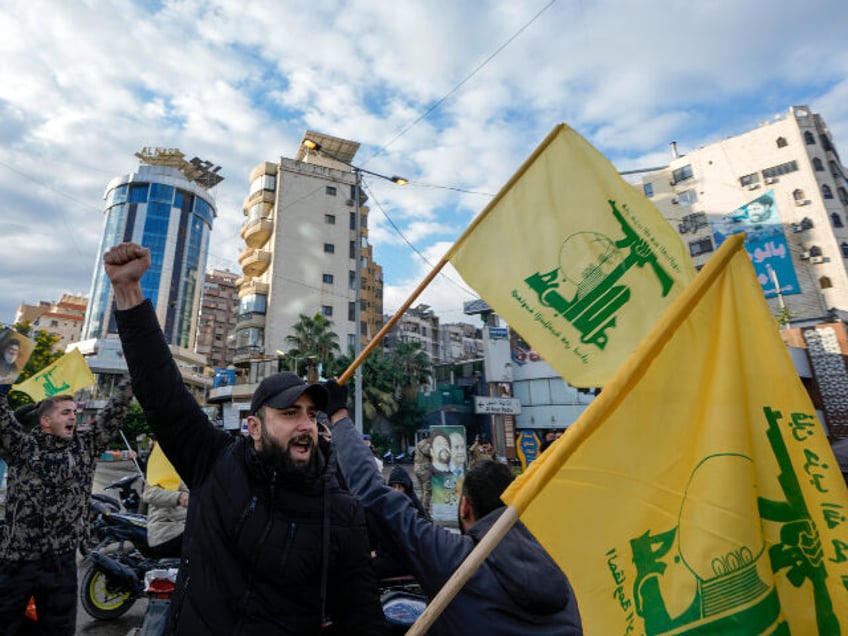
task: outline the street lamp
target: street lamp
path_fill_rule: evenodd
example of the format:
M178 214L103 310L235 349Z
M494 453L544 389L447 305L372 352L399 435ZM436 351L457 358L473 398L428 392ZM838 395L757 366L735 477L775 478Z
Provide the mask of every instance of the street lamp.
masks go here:
M305 137L301 144L306 148L321 153L334 160L349 167L354 175L354 206L355 218L354 227L355 237L354 254L355 264L354 281L355 291L354 310L355 324L354 359L358 359L362 349L361 310L361 226L360 203L363 173L370 175L401 185L407 185L409 180L398 176L386 176L354 165L322 149L321 144L314 140ZM354 378L355 407L354 420L357 428L361 434L363 428L362 365L355 368Z

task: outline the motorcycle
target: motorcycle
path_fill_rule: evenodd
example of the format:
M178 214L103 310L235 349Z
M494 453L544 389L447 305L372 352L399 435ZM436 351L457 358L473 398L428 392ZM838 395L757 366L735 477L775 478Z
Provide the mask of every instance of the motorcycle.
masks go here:
M138 513L140 508L141 498L139 491L133 486L141 477L140 473L127 475L106 486L104 490L118 490L118 499L105 494L97 493L92 493L92 498L97 500L111 508L120 509L121 506L127 513Z
M101 620L111 620L125 614L144 593L145 574L156 569L176 568L179 564L179 557L162 558L147 542L147 518L143 515L127 513L110 513L103 516L103 526L99 529L103 537L98 545L88 553L83 563L91 563L80 581L80 599L83 609L92 617Z

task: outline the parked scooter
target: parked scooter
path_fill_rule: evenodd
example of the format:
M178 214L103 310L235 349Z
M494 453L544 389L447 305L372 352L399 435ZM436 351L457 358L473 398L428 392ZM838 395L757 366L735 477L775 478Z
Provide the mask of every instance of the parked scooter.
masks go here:
M80 583L80 599L84 610L94 618L102 620L114 619L126 613L143 594L145 575L152 570L179 566L179 558L161 558L157 551L149 546L147 539L147 518L143 515L124 513L110 513L103 516L102 540L86 557L84 563L89 562L90 566L85 572Z

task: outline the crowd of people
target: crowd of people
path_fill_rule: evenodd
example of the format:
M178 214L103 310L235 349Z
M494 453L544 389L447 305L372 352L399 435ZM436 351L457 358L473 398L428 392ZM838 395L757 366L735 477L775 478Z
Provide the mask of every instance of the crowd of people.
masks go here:
M464 436L436 431L417 446L414 473L422 486L420 502L405 470L399 465L386 480L349 414L347 389L333 380L312 385L285 371L264 378L252 396L246 436L234 437L212 425L183 383L150 301L143 296L140 280L150 266L150 251L134 243L122 243L105 252L104 266L114 294L116 323L133 387L122 383L88 432L75 428L75 403L66 395L38 406L32 433L9 408L5 396L0 396L0 454L9 464L9 502L0 554L0 625L16 625L31 594L50 634L74 634L76 600L75 550L83 534L95 459L122 422L133 392L141 405L169 469L156 482L149 470L144 498L166 516L179 516L180 534L163 534L160 542L181 552L178 578L170 609L167 634L382 634L387 630L378 592L377 570L386 558L417 581L432 599L505 509L499 497L514 477L509 466L494 460L490 441L477 437L467 453ZM581 634L582 629L576 600L567 577L524 526L518 521L435 621L428 634L460 634L470 629L497 634ZM465 471L457 507L459 533L430 519L426 472L455 470L461 465Z

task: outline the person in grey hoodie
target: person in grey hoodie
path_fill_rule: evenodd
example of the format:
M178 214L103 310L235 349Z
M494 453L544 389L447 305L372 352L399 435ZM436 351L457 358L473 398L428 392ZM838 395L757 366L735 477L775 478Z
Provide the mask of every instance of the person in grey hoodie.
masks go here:
M430 599L434 597L506 509L499 496L514 477L509 467L493 461L481 461L466 473L459 505L459 522L462 535L423 519L409 498L385 484L347 411L347 388L330 379L325 385L329 395L327 410L332 426L332 436L340 466L351 490L402 551L414 576ZM582 626L575 596L567 577L520 520L509 531L440 615L428 632L429 636L451 636L469 631L506 636L546 635L569 636L582 634Z

